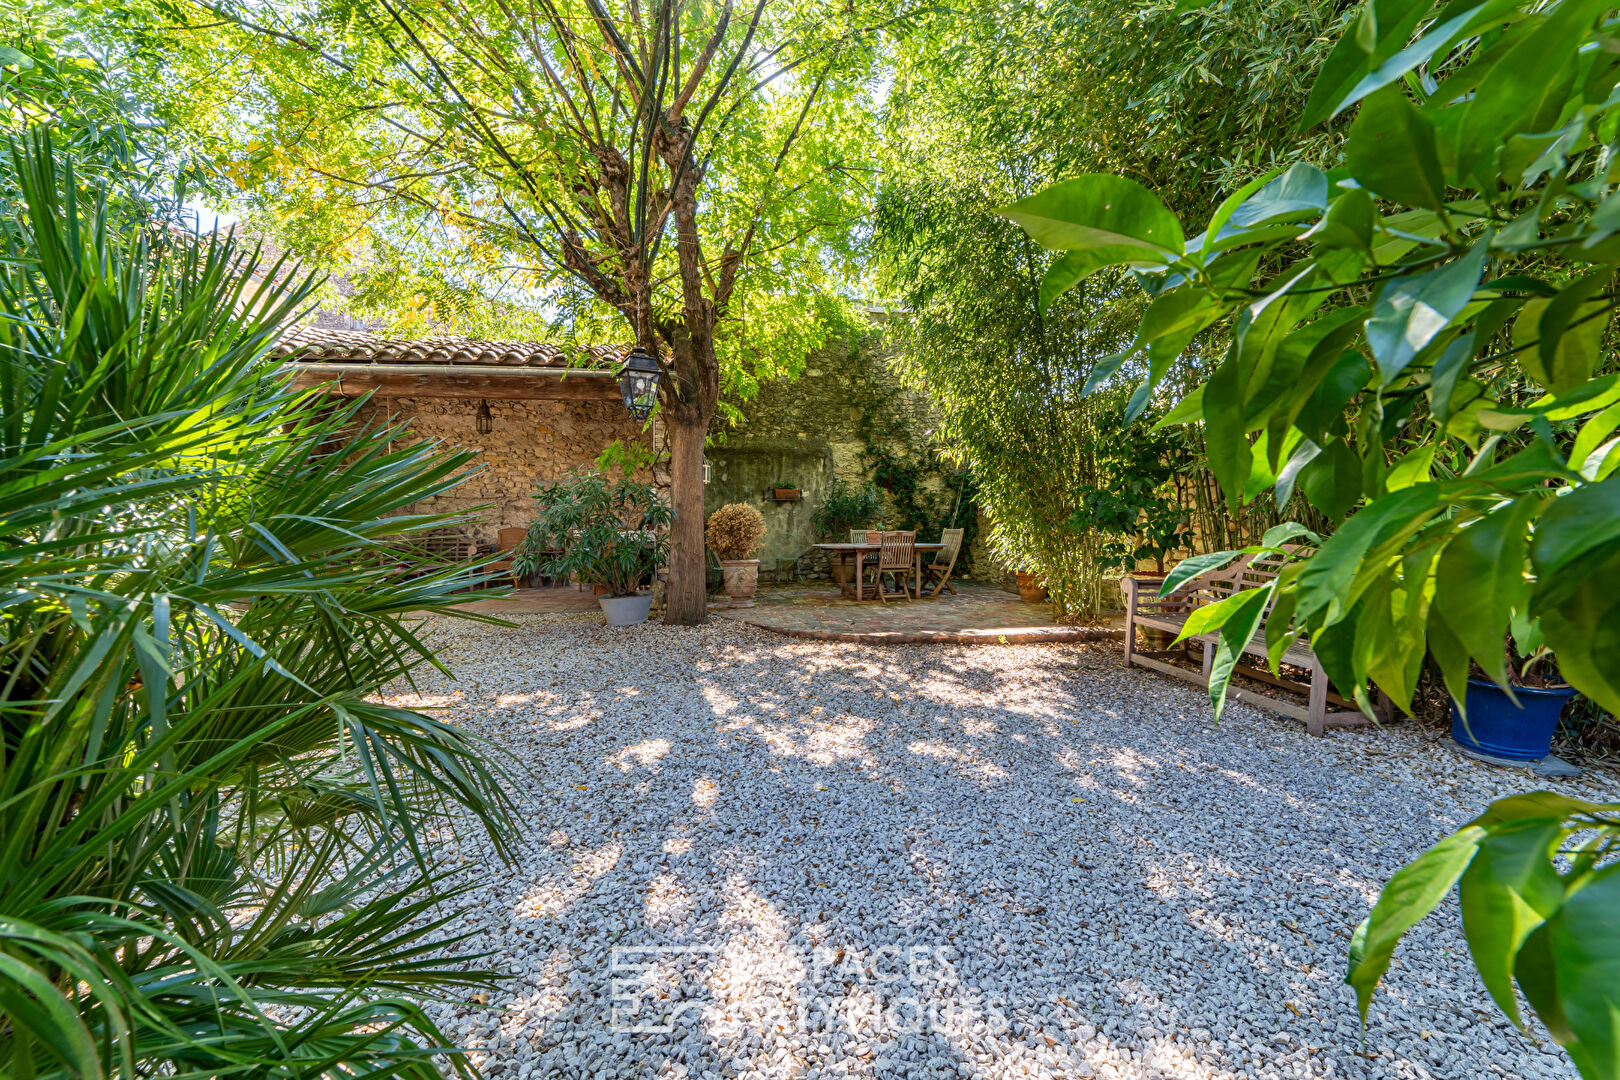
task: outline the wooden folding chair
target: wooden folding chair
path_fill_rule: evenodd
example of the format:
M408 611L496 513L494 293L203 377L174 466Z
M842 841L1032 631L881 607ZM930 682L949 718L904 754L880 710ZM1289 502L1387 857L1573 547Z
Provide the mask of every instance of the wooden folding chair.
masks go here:
M897 585L908 600L912 599L912 593L905 583L915 575L915 532L896 531L881 533L876 585L879 598L885 603L887 599L883 586L883 575L893 574Z
M935 584L929 595L937 597L943 588L956 596L956 591L948 582L959 552L965 529L946 529L942 531L941 542L944 546L940 551L936 552L934 560L922 567L924 578L922 585Z

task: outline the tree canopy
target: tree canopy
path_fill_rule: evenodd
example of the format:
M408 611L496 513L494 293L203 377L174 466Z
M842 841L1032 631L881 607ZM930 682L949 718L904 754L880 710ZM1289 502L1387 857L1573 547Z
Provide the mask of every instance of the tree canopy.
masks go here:
M380 259L379 287L517 296L561 326L601 337L611 317L618 335L654 352L663 367L662 416L670 434L676 518L671 549L668 619L686 623L704 618L701 482L702 445L723 387L746 389L748 378L791 372L818 341L815 300L847 282L853 224L863 211L875 169L869 93L880 30L905 16L818 1L733 3L548 0L521 10L505 0L378 0L374 3L175 4L162 0L163 30L148 18L151 92L166 113L201 138L220 131L218 166L276 215L281 233L306 236L334 250L365 236Z

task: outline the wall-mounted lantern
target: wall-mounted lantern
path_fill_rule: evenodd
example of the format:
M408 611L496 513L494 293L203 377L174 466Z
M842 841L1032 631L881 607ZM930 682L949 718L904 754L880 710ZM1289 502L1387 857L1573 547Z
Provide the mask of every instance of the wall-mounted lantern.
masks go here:
M482 400L475 416L475 427L478 435L489 435L493 429L493 417L486 400Z
M618 372L618 381L626 408L635 419L644 420L649 416L657 400L657 394L661 372L656 359L638 345L625 358Z

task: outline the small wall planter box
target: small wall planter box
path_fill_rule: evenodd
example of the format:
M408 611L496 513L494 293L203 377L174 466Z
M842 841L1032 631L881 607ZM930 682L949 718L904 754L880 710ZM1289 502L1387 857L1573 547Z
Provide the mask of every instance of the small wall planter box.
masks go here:
M772 491L772 497L775 502L793 502L802 500L802 493L801 489L786 488L774 488Z

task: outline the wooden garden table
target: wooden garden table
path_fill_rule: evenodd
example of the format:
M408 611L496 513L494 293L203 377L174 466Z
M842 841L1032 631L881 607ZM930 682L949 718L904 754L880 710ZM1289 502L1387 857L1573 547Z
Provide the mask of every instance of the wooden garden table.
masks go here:
M853 590L848 580L840 586L845 595L850 595L858 602L868 599L861 583L863 560L868 555L878 555L882 546L875 544L834 543L813 544L816 549L826 550L834 557L843 558L854 557ZM921 570L922 566L922 555L926 552L937 552L945 548L942 542L914 543L915 572L914 577L914 587L917 593L917 598L921 598L922 588ZM877 589L882 587L880 582L874 588L871 599L877 599Z

